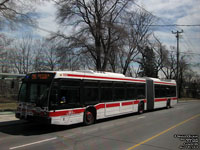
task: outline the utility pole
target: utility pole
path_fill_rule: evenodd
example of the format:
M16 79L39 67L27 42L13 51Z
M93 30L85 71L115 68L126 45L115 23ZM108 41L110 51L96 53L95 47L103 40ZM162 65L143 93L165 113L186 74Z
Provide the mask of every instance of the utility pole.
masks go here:
M177 83L177 94L179 95L177 95L179 99L180 95L180 90L179 83L180 85L179 80L179 34L183 33L183 30L179 31L177 30L176 32L172 31L172 34L176 34L177 42L177 79L176 77Z

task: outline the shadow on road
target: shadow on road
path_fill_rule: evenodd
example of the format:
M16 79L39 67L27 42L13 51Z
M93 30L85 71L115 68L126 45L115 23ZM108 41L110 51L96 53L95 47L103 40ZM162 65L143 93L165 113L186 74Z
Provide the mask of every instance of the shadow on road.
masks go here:
M78 124L66 126L51 125L39 123L33 123L29 122L17 123L20 121L16 121L14 122L5 122L10 124L8 125L0 125L0 132L11 135L21 135L26 136L39 135L51 133L61 131L70 129L84 126L82 124Z
M51 133L67 130L75 128L84 128L84 127L83 123L81 123L73 125L65 125L67 126L61 125L53 125L38 123L34 123L23 121L23 122L19 120L18 121L14 121L4 122L2 125L0 122L0 132L11 135L21 135L26 136L39 135ZM119 119L132 116L133 115L137 115L137 113L130 113L132 114L127 114L115 117L108 118L99 120L98 119L97 124L106 121L110 121ZM163 109L156 109L158 110L154 110L154 111L158 111Z

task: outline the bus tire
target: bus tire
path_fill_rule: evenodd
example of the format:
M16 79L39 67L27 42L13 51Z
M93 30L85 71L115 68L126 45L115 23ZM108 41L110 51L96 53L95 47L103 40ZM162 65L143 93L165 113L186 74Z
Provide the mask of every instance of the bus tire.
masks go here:
M95 116L94 112L90 110L86 110L84 114L84 125L90 125L95 123Z
M169 98L167 101L166 107L167 109L171 108L171 102Z
M144 102L140 102L138 106L138 114L140 114L144 113Z

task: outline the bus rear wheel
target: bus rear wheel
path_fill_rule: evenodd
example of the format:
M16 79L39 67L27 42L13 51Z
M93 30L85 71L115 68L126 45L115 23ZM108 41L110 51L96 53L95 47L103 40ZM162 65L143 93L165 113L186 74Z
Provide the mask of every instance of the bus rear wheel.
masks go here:
M171 108L171 104L169 99L167 102L167 106L166 107L167 109Z
M90 125L94 123L95 122L95 118L93 112L88 110L87 109L84 115L84 124L86 125Z
M142 102L140 102L138 106L138 114L140 114L144 113L144 103Z

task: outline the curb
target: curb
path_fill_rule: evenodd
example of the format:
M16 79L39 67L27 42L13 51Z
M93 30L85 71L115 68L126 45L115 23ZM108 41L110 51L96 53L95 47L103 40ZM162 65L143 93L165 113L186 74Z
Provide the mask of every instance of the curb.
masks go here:
M15 112L11 111L0 111L0 116L3 115L15 115Z
M182 103L187 102L195 102L200 101L200 100L179 100L178 103L184 102Z
M15 109L0 109L0 112L15 112L17 110Z

